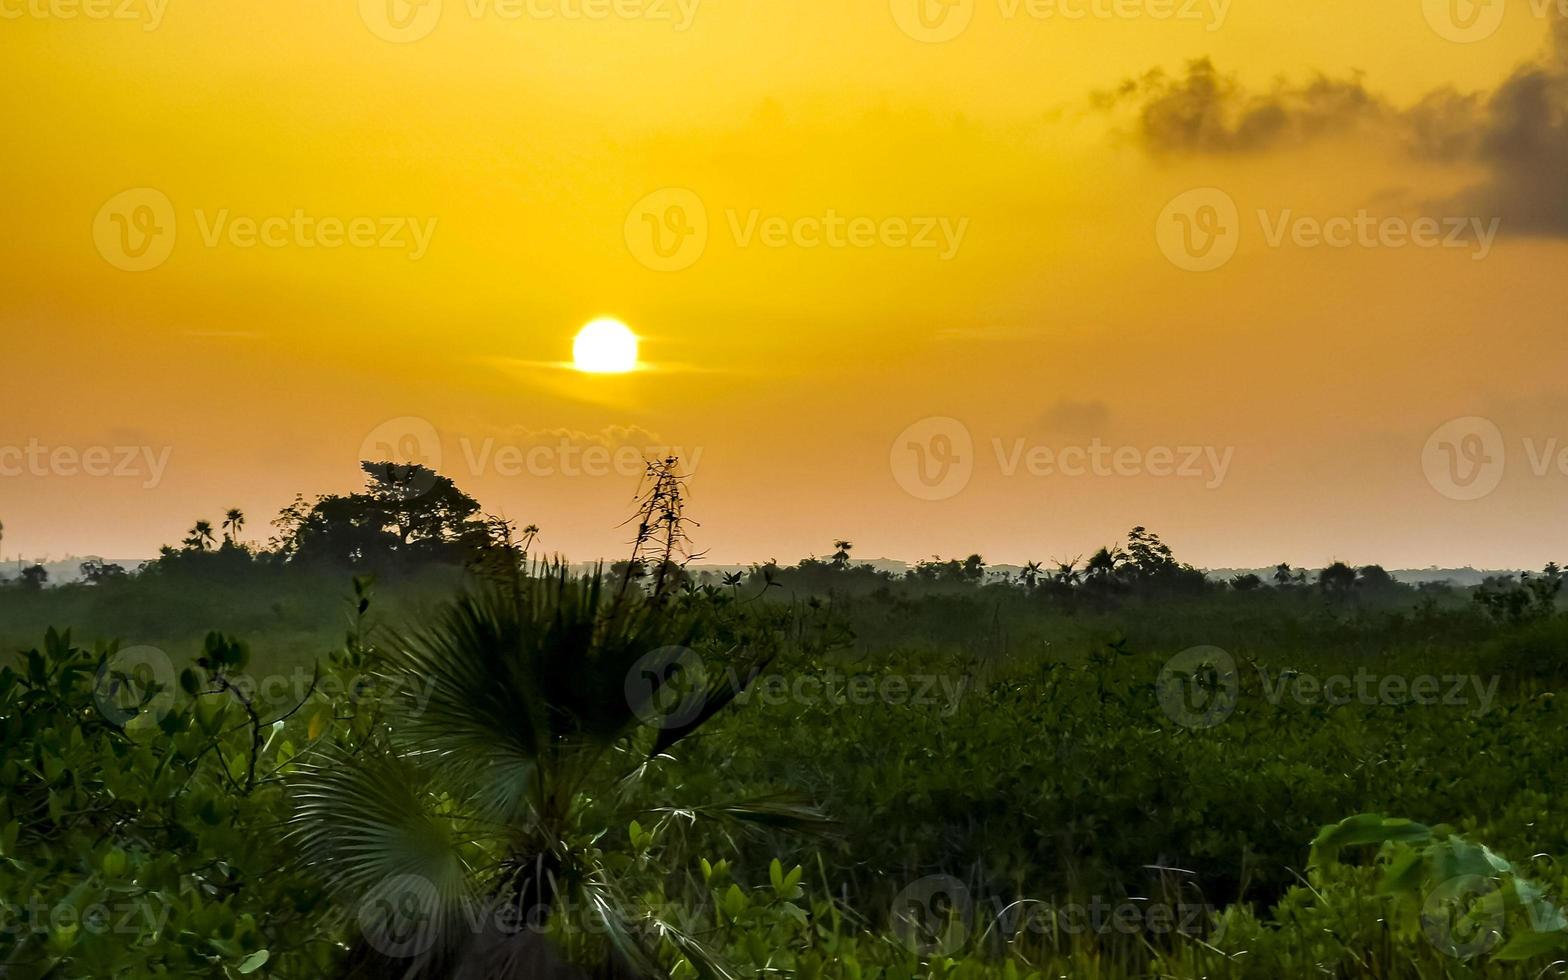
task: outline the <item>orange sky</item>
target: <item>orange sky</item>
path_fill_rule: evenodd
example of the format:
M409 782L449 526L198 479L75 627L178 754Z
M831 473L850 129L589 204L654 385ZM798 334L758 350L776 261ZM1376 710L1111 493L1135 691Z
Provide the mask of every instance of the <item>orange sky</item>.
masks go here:
M0 124L8 133L0 319L9 398L0 422L0 513L7 556L146 555L231 505L248 511L254 536L293 494L352 489L365 445L414 446L494 511L543 526L542 543L579 558L621 554L634 478L610 451L679 445L694 464L693 510L712 561L793 560L849 536L864 557L982 553L995 562L1075 557L1146 523L1195 564L1326 563L1533 565L1568 556L1568 401L1561 380L1568 353L1568 221L1529 195L1559 144L1520 147L1499 136L1459 151L1415 142L1507 131L1509 79L1532 64L1545 79L1544 110L1562 139L1568 54L1559 7L1537 0L1497 4L1135 0L870 0L425 0L197 4L156 0L0 0ZM608 314L641 335L644 371L602 378L564 369L577 328ZM1410 243L1422 217L1460 230L1454 247ZM1479 98L1431 122L1442 89ZM1158 68L1167 74L1113 100L1105 94ZM592 445L613 463L601 474L577 466ZM1222 92L1186 71L1211 58Z

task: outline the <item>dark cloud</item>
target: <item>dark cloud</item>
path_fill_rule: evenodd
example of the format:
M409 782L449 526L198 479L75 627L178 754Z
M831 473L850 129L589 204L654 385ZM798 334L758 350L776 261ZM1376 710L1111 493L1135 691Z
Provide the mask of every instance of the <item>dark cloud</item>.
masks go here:
M1553 20L1552 41L1546 56L1520 67L1491 93L1462 93L1449 89L1431 92L1409 107L1397 107L1367 88L1360 75L1338 79L1320 76L1304 84L1280 82L1267 91L1253 92L1206 60L1192 62L1182 76L1155 71L1096 98L1105 110L1131 106L1136 113L1135 136L1151 155L1238 155L1282 149L1321 138L1375 131L1395 138L1401 151L1420 159L1475 165L1487 173L1485 179L1451 198L1428 205L1436 213L1499 217L1503 233L1568 237L1568 18Z
M1521 67L1488 98L1476 135L1472 157L1488 169L1488 179L1458 195L1451 204L1467 213L1498 215L1503 219L1503 230L1518 234L1568 236L1568 21L1560 20L1555 24L1553 55L1541 64Z
M1249 92L1235 77L1220 72L1208 58L1190 63L1184 75L1174 77L1159 69L1096 98L1102 108L1131 104L1138 110L1138 135L1146 148L1155 153L1246 153L1266 150L1350 130L1385 117L1390 109L1364 87L1359 77L1343 80L1320 76L1306 85L1295 86L1281 81L1266 93Z

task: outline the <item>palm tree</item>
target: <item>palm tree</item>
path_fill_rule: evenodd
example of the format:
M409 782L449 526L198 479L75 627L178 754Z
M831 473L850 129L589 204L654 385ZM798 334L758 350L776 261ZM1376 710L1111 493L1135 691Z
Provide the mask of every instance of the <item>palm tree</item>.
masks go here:
M835 545L835 552L832 557L833 568L842 570L848 566L853 545L849 540L836 540Z
M1085 568L1085 576L1092 580L1107 580L1114 576L1122 567L1125 563L1126 557L1118 546L1100 548L1089 560Z
M203 519L195 523L183 543L189 550L206 551L210 549L215 541L214 527L210 521Z
M245 516L239 508L231 508L226 512L223 526L225 542L237 545L239 536L245 525L246 521Z
M1020 578L1029 590L1033 590L1036 586L1037 581L1042 572L1042 566L1040 562L1030 561L1023 568L1020 573Z
M626 857L613 852L631 819L656 827L706 816L809 828L823 824L816 811L779 797L727 804L706 799L694 804L638 797L644 781L667 771L670 749L730 704L772 659L772 631L740 627L741 647L715 647L721 607L607 587L601 572L575 580L559 565L513 589L461 597L425 629L392 644L382 674L395 692L386 726L358 750L330 754L296 783L292 835L304 857L340 896L357 904L362 935L349 957L344 976L448 980L546 976L555 955L538 928L508 932L499 923L570 921L606 938L617 962L642 976L657 973L652 950L667 941L714 975L728 975L697 941L637 906L637 889L623 886ZM698 647L735 669L715 682L704 679ZM407 921L408 882L412 882L418 921ZM404 883L400 897L383 894L390 883ZM400 936L400 948L391 953L383 939Z

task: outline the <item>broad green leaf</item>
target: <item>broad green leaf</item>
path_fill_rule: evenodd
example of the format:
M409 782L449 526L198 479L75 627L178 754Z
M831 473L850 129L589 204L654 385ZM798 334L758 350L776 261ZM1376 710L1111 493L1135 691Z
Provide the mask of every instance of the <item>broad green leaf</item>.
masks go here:
M252 953L243 960L237 968L238 972L243 975L253 973L267 963L270 957L269 949L264 948Z

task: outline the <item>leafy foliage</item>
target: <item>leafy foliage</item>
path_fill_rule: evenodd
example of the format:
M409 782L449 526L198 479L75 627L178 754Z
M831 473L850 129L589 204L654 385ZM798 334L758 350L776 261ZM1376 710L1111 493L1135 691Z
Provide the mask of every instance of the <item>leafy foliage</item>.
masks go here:
M691 674L693 660L727 664L749 679L771 658L772 631L717 614L734 606L615 591L600 574L574 580L559 566L524 582L518 591L496 590L461 597L430 625L389 645L379 677L394 694L386 724L359 746L326 756L295 783L294 839L309 862L343 900L371 910L350 959L353 971L378 976L396 968L416 977L527 975L562 946L544 942L539 928L506 929L494 916L602 937L603 943L564 944L577 957L618 960L647 971L660 941L676 934L627 892L602 829L668 811L641 792L650 770L667 764L667 753L745 689ZM815 815L765 798L681 809L686 818L709 815L786 825L808 822ZM413 920L395 903L380 912L374 898L390 883L423 899ZM708 973L724 974L693 939L677 944ZM411 948L392 949L388 935L419 936ZM638 828L632 845L647 848Z
M429 469L367 463L367 491L286 510L274 551L245 545L238 510L137 575L94 566L84 586L5 589L6 609L139 625L185 620L241 624L256 644L208 632L182 672L156 649L77 645L55 630L0 674L0 974L26 978L129 977L797 977L812 980L1042 980L1046 977L1535 976L1567 947L1568 831L1552 814L1568 740L1557 697L1568 681L1558 569L1464 592L1403 587L1378 566L1330 565L1312 588L1301 569L1211 583L1142 526L1084 561L1031 562L1013 581L979 557L923 562L902 578L851 559L852 542L837 539L830 557L708 578L691 571L684 482L673 459L653 462L637 502L633 555L606 576L529 563L538 529L480 516L471 499ZM370 619L371 582L354 578L347 635L321 659L323 567L381 566L413 625L381 633ZM1446 697L1325 697L1324 675L1439 678ZM1175 655L1199 650L1178 678L1202 683L1200 724L1172 709L1165 693ZM476 577L432 614L417 600L458 580L398 576L461 563ZM297 682L281 698L264 683L291 666ZM1116 909L1111 919L1073 919L1072 908ZM1196 911L1163 928L1151 911Z
M0 723L4 753L0 766L0 893L7 905L4 971L8 977L238 976L268 967L304 975L329 964L332 954L316 924L324 907L321 891L291 870L275 828L285 813L283 790L276 778L247 779L251 763L274 763L276 751L253 755L254 737L275 732L247 721L226 692L178 702L163 684L130 666L148 666L111 646L89 651L73 646L68 635L51 631L42 647L25 653L25 671L0 670Z

